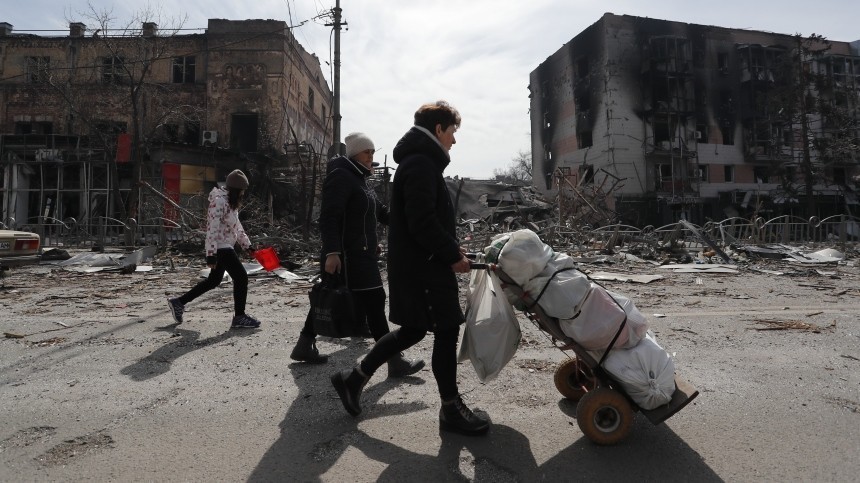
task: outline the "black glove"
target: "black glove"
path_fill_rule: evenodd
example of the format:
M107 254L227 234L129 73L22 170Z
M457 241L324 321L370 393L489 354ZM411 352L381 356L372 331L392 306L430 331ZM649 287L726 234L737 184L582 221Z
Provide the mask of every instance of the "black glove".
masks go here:
M216 261L216 256L212 255L214 256L206 256L206 264L209 265L215 265L217 260Z

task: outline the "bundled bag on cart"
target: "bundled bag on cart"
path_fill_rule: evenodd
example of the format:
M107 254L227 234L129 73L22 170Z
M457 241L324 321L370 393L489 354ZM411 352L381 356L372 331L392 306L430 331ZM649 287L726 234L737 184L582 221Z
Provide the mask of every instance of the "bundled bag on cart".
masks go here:
M618 333L612 349L632 348L643 338L648 328L647 320L628 297L609 291L588 279L586 275L575 269L574 261L566 254L553 252L533 231L525 229L498 236L486 250L488 260L498 264L506 274L534 299L548 317L557 318L562 331L588 350L600 350L608 348ZM509 302L519 309L528 309L512 292L506 291Z
M675 390L675 367L671 357L656 341L653 334L649 331L641 341L632 348L624 350L611 350L603 363L603 368L621 385L626 393L637 405L646 410L653 409L669 402ZM598 360L603 356L603 351L590 353Z

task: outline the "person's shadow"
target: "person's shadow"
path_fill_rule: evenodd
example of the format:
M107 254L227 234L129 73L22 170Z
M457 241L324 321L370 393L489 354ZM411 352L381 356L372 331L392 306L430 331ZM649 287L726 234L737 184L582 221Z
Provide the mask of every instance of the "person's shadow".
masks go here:
M191 330L180 329L178 324L171 324L166 326L156 327L157 331L171 332L173 336L171 341L146 356L122 369L120 373L128 376L134 381L144 381L168 372L172 363L180 357L198 349L213 345L233 337L252 334L257 331L245 329L239 330L231 329L217 335L200 340L200 332Z
M381 369L362 391L361 404L365 411L357 419L347 414L330 382L329 376L336 370L331 360L328 364L317 365L300 363L290 363L289 369L298 392L280 425L281 436L267 451L250 476L248 481L309 481L318 480L349 446L365 435L355 427L358 421L415 412L426 408L426 404L419 400L410 402L390 404L377 404L384 394L393 388L407 384L422 384L426 383L421 377L411 376L398 379L386 379L385 369ZM330 353L330 359L355 359L355 352L365 352L366 348L342 341L342 348Z
M416 452L370 435L357 428L357 423L368 418L382 418L424 410L429 406L421 401L378 405L381 396L394 387L410 380L382 380L365 388L361 402L365 411L357 419L347 415L332 388L328 377L334 369L329 365L292 364L290 368L299 392L281 424L281 436L267 451L249 476L248 481L320 481L324 478L346 478L355 481L493 481L620 481L641 480L722 482L695 450L690 447L665 424L654 426L640 415L635 418L631 436L615 446L597 446L575 429L575 403L565 400L559 401L559 409L573 419L556 430L571 435L572 443L544 462L537 462L528 437L512 427L494 423L486 436L470 437L439 431L440 441L423 436L427 451ZM361 455L351 454L345 457L352 459L364 457L370 461L366 466L374 474L362 474L358 468L340 468L337 462L350 451L360 450ZM331 355L343 354L347 347ZM438 452L431 452L438 443Z

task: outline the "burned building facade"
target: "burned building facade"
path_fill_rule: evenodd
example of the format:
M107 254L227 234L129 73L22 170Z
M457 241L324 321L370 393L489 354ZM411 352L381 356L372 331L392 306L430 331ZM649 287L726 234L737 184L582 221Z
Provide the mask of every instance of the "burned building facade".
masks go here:
M143 23L139 30L101 31L73 21L66 36L46 36L15 32L9 23L0 23L0 194L3 225L34 226L73 218L77 223L95 226L102 220L136 217L139 224L178 217L174 205L205 198L205 193L231 169L247 169L256 188L278 192L273 182L291 175L298 164L320 163L332 141L331 105L332 93L322 74L318 57L305 51L282 20L211 20L203 33L186 34L181 31L160 31L155 23ZM147 213L140 186L142 181L168 196Z
M706 26L607 13L540 64L529 77L533 172L536 187L546 193L599 181L601 173L623 181L609 202L622 221L639 225L670 223L682 218L699 222L759 210L789 212L811 195L816 197L817 216L849 211L856 203L854 178L858 173L858 93L860 89L860 58L853 44L762 32Z

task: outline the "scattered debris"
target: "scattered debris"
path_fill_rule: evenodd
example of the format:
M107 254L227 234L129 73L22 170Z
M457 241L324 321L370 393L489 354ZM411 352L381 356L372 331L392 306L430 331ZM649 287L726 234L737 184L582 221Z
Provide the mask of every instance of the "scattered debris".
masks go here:
M731 264L733 260L724 252L708 237L699 231L697 228L687 221L682 219L678 221L682 225L688 230L703 241L710 247L712 251L719 255L723 260L725 262Z
M665 269L670 269L677 273L722 273L735 274L739 273L736 266L732 265L718 264L669 264L658 267Z
M756 328L756 330L762 331L769 330L798 330L816 333L820 333L823 329L819 326L815 324L799 321L786 321L774 320L758 319L754 321L756 324L765 325L765 327ZM831 329L835 327L836 324L834 320L826 329Z
M662 275L647 275L643 274L639 275L635 275L609 272L596 272L588 275L590 279L609 281L630 282L643 283L647 284L656 280L660 280L664 278Z

